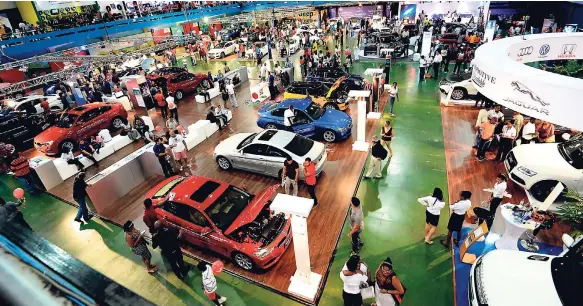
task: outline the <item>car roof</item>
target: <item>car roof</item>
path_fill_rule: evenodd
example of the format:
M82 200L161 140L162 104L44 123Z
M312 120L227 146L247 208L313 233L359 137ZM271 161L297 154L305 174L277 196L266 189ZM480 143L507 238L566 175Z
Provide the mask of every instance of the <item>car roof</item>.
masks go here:
M91 103L80 106L78 106L67 111L67 113L75 114L79 115L91 109L97 108L99 107L109 105L106 103L102 103L94 102L96 103Z
M227 183L217 180L199 176L194 176L194 175L186 178L181 182L172 190L176 195L179 202L193 207L201 211L205 210L230 186ZM207 182L213 182L218 184L218 187L211 192L205 197L204 201L200 202L191 199L191 196L197 192L204 193L201 189Z
M295 109L301 110L305 110L312 102L311 98L307 98L299 99L286 99L282 101L278 104L278 108L289 108L290 105L293 105Z
M257 143L270 145L278 148L282 148L289 144L291 140L295 137L295 134L291 132L276 130L265 130L261 132L254 138L253 143Z

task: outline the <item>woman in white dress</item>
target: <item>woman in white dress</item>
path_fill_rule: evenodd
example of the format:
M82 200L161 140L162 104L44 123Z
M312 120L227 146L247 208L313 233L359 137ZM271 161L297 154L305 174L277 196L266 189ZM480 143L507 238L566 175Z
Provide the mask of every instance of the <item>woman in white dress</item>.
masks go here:
M394 271L391 259L388 256L380 265L377 270L375 274L375 286L376 306L388 306L397 305L395 301L395 297L393 295L398 298L404 294L405 290L399 279Z

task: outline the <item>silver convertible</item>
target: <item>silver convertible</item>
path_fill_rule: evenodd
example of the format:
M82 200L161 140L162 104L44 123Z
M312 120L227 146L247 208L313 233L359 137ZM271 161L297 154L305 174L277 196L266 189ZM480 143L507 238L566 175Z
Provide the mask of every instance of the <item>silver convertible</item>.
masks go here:
M300 180L303 180L303 165L305 158L310 157L313 161L317 163L316 170L318 176L323 168L327 158L327 153L324 144L314 141L303 136L286 131L269 129L258 133L239 133L219 143L215 149L214 153L214 157L219 167L224 170L228 170L235 168L266 175L281 178L283 166L287 156L291 156L299 165Z

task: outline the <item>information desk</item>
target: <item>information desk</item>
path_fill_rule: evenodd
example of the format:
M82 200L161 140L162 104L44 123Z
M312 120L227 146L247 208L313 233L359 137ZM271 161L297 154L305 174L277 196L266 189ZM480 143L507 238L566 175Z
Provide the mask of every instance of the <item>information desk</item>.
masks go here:
M30 159L29 162L30 167L35 171L43 186L45 190L49 190L62 183L63 181L52 160L44 156L37 156Z
M93 204L97 213L102 213L106 208L125 195L137 186L152 176L156 174L163 176L163 172L158 160L153 151L154 144L150 143L129 155L87 180L87 184L92 185L86 189L87 193Z

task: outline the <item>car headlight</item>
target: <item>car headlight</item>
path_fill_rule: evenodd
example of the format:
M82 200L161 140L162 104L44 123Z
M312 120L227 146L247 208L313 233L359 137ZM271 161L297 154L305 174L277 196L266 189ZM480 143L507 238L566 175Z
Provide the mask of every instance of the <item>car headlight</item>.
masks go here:
M268 255L273 251L273 248L267 249L263 248L258 251L253 253L257 258L263 258Z
M52 140L49 141L41 143L36 143L40 146L53 146L51 145L55 142Z
M534 171L522 166L520 166L516 169L523 174L524 174L530 177L537 175L537 172Z
M342 128L338 128L337 131L339 132L343 132L348 130L348 127L340 127Z

